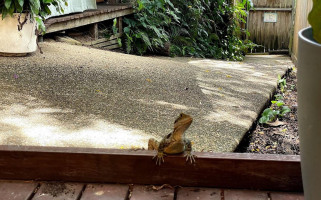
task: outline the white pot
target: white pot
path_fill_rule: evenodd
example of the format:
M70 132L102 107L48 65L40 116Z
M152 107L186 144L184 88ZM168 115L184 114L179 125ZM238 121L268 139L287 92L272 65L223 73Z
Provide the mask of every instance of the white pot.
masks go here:
M31 53L37 51L37 42L36 44L37 37L35 33L36 27L36 23L34 19L30 19L30 15L28 15L28 18L25 24L23 25L22 30L18 31L18 18L20 14L14 14L12 18L9 14L2 20L0 13L0 53L18 54L22 53ZM22 13L20 19L21 22L23 22L27 14Z
M310 28L300 30L299 35L298 69L298 112L301 158L301 163L303 179L304 191L306 200L321 200L321 45L314 40L312 36L312 29Z

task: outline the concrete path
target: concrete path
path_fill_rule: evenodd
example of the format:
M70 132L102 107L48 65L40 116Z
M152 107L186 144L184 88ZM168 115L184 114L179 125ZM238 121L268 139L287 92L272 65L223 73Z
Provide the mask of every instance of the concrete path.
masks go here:
M110 52L65 44L64 43L41 43L44 54L37 53L31 56L18 58L0 57L0 144L54 146L113 148L135 148L142 147L147 148L147 141L151 137L158 139L171 132L175 118L182 112L189 114L195 119L185 136L193 141L195 150L199 151L232 152L256 118L276 86L278 73L283 75L287 69L293 65L289 57L281 56L247 56L244 62L232 62L203 59L175 58L155 58L141 57Z

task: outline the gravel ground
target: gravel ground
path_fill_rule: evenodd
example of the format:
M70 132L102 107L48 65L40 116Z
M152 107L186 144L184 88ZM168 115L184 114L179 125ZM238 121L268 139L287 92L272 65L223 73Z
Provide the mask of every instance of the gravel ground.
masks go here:
M180 112L190 114L194 119L193 123L187 132L186 137L192 140L196 151L230 152L234 150L262 109L276 85L277 75L284 74L287 69L293 65L289 57L283 56L248 56L244 62L231 62L206 59L172 58L152 58L129 55L53 42L46 42L41 44L44 54L36 53L28 57L16 58L0 58L0 144L47 146L66 146L110 148L146 148L148 139L152 137L158 139L171 132L174 120Z

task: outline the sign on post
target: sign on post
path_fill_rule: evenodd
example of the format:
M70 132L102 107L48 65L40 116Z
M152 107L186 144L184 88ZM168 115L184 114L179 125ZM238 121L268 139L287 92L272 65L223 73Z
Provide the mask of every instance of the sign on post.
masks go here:
M277 13L264 13L264 22L269 23L276 23L277 21Z

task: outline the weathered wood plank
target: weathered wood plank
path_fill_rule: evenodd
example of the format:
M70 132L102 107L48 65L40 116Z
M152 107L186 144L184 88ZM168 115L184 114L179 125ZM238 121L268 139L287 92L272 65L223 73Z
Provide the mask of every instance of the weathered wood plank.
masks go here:
M60 21L52 21L48 19L45 24L47 28L46 29L46 33L56 32L58 31L65 30L78 27L87 25L99 22L104 21L131 14L134 12L132 8L128 8L122 10L106 12L102 13L98 12L94 13L90 13L88 12L83 14L76 19L72 19L69 17L65 17L65 19L61 18Z
M292 8L260 8L254 7L256 8L252 8L249 10L254 11L285 11L292 12Z
M224 153L196 152L196 163L192 165L185 162L185 157L181 155L166 156L164 165L157 166L152 158L155 154L155 151L137 150L94 149L86 148L39 147L4 146L0 146L0 179L49 180L58 181L98 182L121 183L150 184L161 185L165 183L173 185L226 188L238 188L283 191L295 191L300 192L303 190L302 185L300 161L300 156L278 155L264 155L232 153Z
M110 40L106 42L97 44L96 45L92 45L92 46L97 48L106 47L117 44L118 48L119 47L118 42L116 39L114 40Z
M93 37L96 41L98 38L98 33L99 35L98 28L98 23L94 23L94 24L88 26L90 26L89 29L89 33L91 37Z
M9 181L3 182L5 181L0 181L0 199L7 200L28 200L31 196L35 190L38 184L38 183L33 182L13 181Z
M271 199L274 200L304 200L304 194L302 193L285 193L275 192L271 192Z
M81 198L81 200L103 200L107 199L118 200L122 200L126 199L128 193L129 187L128 185L112 184L91 184L87 185L85 190Z
M222 199L221 192L223 192L223 190L214 188L197 188L186 187L182 188L179 188L177 194L177 200L194 200L198 199L200 200L204 199L209 200L220 200Z
M163 188L159 190L154 190L149 186L135 185L133 188L133 189L130 200L173 200L174 198L174 189L168 188Z
M103 47L103 49L110 50L120 48L119 44L118 43L113 45Z
M109 0L108 3L109 4L115 4L119 3L119 0Z
M109 38L103 38L92 41L85 43L85 45L93 45L109 41L110 40L116 39L122 36L122 34L118 33L114 35L113 35Z
M293 2L295 1L292 0L252 0L252 1L254 5L254 7L277 7L284 8L291 7L293 6Z
M84 186L84 184L72 183L56 183L52 182L50 183L43 183L33 198L33 200L55 200L59 199L68 200L77 200L81 193Z
M107 13L112 11L114 10L118 10L131 9L132 7L132 5L128 4L116 4L112 5L108 4L110 5L98 5L96 10L89 10L79 13L75 13L67 15L57 17L53 18L50 18L45 21L45 26L49 25L53 23L59 22L68 21L72 19L82 18L84 17L93 16L99 14Z
M241 190L224 190L224 200L267 200L269 199L268 196L267 192L259 191Z
M123 32L123 18L122 17L118 17L117 20L117 25L118 31L121 35Z

